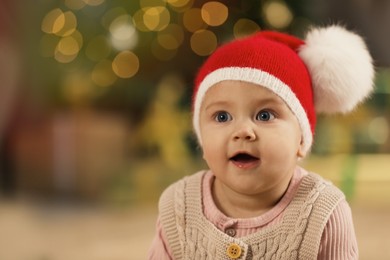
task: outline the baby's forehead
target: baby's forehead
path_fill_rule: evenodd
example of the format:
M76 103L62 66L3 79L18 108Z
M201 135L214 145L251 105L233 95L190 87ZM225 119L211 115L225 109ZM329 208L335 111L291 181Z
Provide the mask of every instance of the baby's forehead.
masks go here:
M200 112L201 114L218 110L242 109L243 108L253 110L258 110L260 107L265 110L265 108L280 112L285 111L289 111L295 114L286 101L276 93L267 87L257 84L239 81L222 81L211 86L206 93L200 105Z

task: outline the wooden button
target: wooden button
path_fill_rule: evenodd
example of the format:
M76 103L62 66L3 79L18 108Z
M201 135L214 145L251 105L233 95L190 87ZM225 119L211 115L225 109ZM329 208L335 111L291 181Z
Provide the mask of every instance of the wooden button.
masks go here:
M225 230L225 233L230 236L233 237L236 235L236 230L233 228L229 228Z
M241 255L241 251L242 253L241 247L237 244L233 243L229 245L227 249L227 255L232 259L236 259L240 257Z

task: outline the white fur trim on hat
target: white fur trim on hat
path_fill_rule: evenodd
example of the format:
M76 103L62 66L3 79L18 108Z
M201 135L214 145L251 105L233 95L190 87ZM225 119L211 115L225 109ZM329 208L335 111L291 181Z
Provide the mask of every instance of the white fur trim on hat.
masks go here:
M372 59L362 38L356 34L347 30L340 26L334 25L329 27L313 29L306 36L305 43L299 51L299 55L306 65L310 73L312 80L314 96L314 103L317 112L328 113L335 113L339 112L344 113L351 111L357 105L370 95L373 89L375 72Z
M214 85L222 81L229 80L235 80L248 82L262 86L270 90L282 98L297 118L302 131L303 143L303 148L304 152L308 152L312 144L313 136L306 113L301 104L296 96L288 86L276 77L266 72L256 69L244 67L227 67L225 68L221 68L214 71L207 75L200 85L195 98L194 105L193 126L198 139L199 144L202 145L202 142L200 130L200 109L206 92Z

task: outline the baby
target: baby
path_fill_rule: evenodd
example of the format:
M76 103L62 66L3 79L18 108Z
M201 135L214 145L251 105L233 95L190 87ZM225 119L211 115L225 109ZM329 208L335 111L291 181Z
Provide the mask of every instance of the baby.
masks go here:
M374 69L370 55L363 40L358 35L339 26L331 26L323 28L312 28L304 40L279 32L263 31L249 37L233 41L218 48L206 61L201 68L196 79L193 100L193 125L209 169L184 178L173 184L165 190L160 199L156 235L149 253L149 259L354 259L358 259L358 250L350 208L341 191L318 175L307 171L298 165L298 161L308 154L312 145L317 113L345 113L350 111L369 96L373 89Z

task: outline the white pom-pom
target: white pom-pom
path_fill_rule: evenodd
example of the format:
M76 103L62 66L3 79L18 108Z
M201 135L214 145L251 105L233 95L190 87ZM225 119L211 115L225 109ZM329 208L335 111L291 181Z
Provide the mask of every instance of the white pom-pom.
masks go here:
M313 29L306 36L305 43L298 52L300 56L306 65L311 75L313 86L315 107L317 112L322 113L345 113L350 111L369 96L373 90L374 84L374 76L375 72L372 59L362 38L356 34L347 30L342 27L334 25L329 27Z

